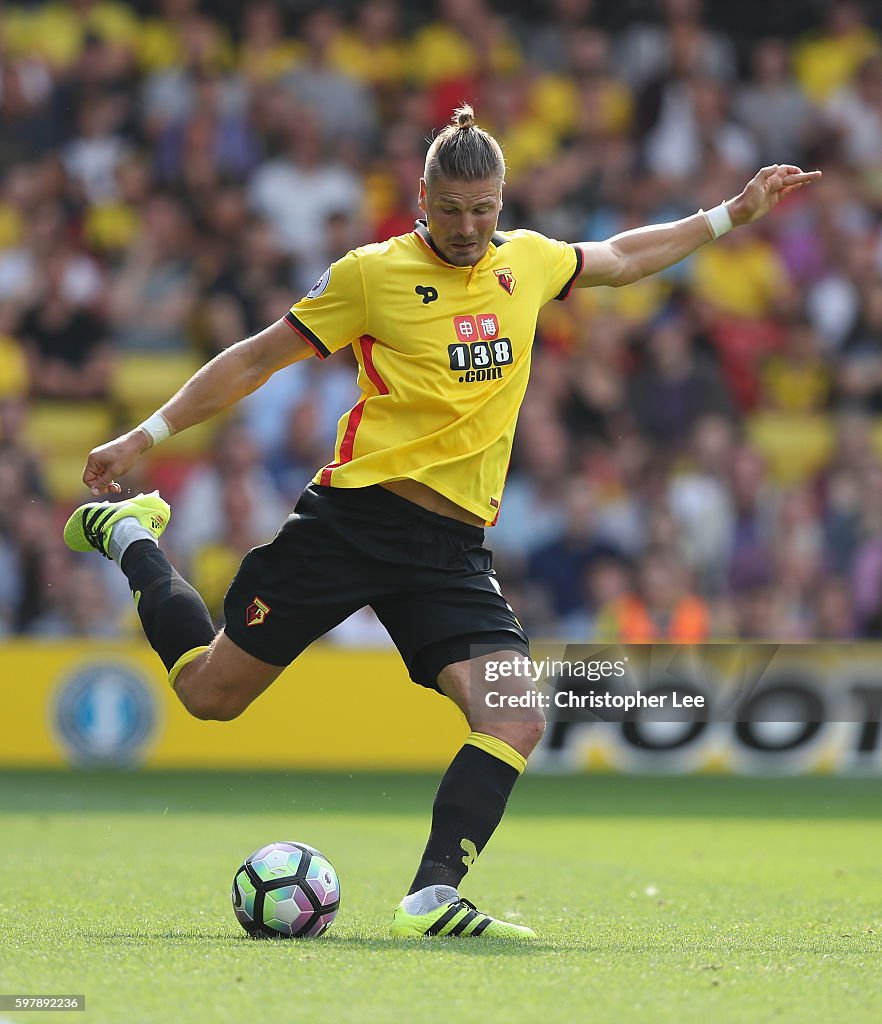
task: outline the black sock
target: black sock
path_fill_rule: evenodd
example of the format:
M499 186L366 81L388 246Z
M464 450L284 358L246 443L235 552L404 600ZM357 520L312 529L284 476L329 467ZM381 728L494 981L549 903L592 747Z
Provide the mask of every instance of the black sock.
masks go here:
M136 607L148 640L169 672L181 656L194 648L210 645L215 636L216 631L204 602L196 590L180 576L157 545L148 540L136 540L126 549L120 562L136 601Z
M509 763L468 742L459 751L443 777L434 801L431 831L423 857L409 891L414 892L431 885L446 885L457 887L476 857L484 848L503 816L508 798L520 772ZM498 743L518 759L518 753L497 739Z

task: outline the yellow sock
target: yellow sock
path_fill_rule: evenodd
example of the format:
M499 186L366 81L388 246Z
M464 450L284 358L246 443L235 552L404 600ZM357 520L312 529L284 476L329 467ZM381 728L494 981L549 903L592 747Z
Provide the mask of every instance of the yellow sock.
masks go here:
M464 743L473 745L511 766L520 774L526 768L526 759L516 750L503 740L488 734L473 731L466 739Z
M193 647L179 657L169 672L169 684L174 689L175 683L178 675L183 668L203 653L209 649L208 645Z

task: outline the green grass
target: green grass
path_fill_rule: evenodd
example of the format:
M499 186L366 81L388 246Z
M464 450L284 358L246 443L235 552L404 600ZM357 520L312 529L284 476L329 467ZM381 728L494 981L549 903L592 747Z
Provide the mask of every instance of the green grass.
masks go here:
M511 800L509 816L462 888L481 908L534 925L542 939L529 947L497 941L392 941L384 928L422 849L436 779L423 776L0 773L0 992L86 993L84 1024L307 1021L331 1024L386 1022L661 1024L754 1024L758 1022L878 1022L882 1017L881 782L870 779L811 778L773 781L723 778L526 777ZM234 868L252 849L275 839L301 839L328 853L344 881L342 911L330 932L318 941L254 942L233 919L228 892ZM58 1014L0 1012L1 1019L59 1021Z

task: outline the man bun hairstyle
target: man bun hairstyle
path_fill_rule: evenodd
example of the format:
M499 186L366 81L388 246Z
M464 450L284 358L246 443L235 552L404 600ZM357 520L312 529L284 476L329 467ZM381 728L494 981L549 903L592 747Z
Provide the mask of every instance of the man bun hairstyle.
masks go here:
M471 105L464 103L453 112L452 122L442 130L432 142L426 157L424 176L429 186L435 177L464 181L476 181L493 178L502 186L505 173L505 162L500 146L494 138L476 124L474 111Z
M459 129L465 129L472 128L476 125L473 108L469 104L465 104L455 110L452 119L452 125Z

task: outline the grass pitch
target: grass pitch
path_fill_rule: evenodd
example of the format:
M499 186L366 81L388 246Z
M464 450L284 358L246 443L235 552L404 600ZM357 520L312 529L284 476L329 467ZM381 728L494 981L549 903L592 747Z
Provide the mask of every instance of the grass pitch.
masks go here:
M531 946L498 941L392 940L386 922L412 875L425 838L436 779L427 776L235 774L88 774L0 773L0 844L4 877L0 894L0 992L87 995L86 1024L307 1021L335 1024L405 1021L474 1024L590 1021L594 1024L878 1022L882 1017L880 956L882 941L880 781L869 779L804 778L778 781L722 778L525 777L514 793L506 820L462 888L483 910L533 925L542 937ZM257 942L248 938L233 917L228 893L234 869L254 848L278 839L302 840L321 848L339 869L343 888L341 912L329 934L318 940ZM59 1021L59 1014L1 1012L1 1020Z

